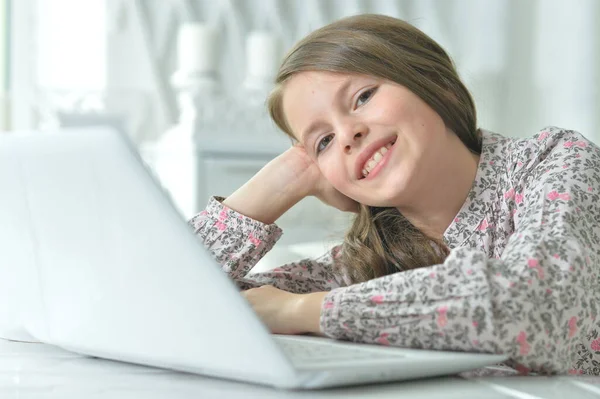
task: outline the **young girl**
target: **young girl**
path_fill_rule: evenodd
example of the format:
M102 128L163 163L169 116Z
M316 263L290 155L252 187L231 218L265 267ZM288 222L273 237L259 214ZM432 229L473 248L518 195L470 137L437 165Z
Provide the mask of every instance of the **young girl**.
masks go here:
M363 15L343 19L315 31L301 41L284 57L269 104L271 117L297 144L275 159L227 199L216 197L189 222L271 331L282 334L315 333L338 339L413 348L502 353L510 355L508 365L522 372L600 374L600 149L576 132L549 126L528 139L514 139L477 128L474 103L444 49L415 27L389 16ZM316 259L307 259L260 274L250 269L270 250L283 232L273 223L298 201L311 194L342 210L358 213L342 245Z

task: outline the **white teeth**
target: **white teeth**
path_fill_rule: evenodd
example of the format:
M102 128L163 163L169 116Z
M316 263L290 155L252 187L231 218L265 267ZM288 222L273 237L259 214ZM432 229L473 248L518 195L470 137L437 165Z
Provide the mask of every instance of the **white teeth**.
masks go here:
M362 171L363 177L367 177L367 176L371 171L379 162L391 147L394 143L391 143L387 145L378 150L372 157L365 165L365 167Z

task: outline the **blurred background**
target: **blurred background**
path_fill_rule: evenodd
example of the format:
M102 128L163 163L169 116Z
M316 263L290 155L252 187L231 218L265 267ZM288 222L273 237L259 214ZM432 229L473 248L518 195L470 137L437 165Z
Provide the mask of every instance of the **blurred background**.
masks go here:
M480 126L510 136L529 136L548 124L578 130L595 142L600 142L600 85L600 0L9 0L0 0L0 130L52 130L58 127L107 124L126 133L139 146L142 155L187 218L202 209L210 195L228 195L289 144L265 116L264 100L277 66L286 49L310 31L336 19L358 13L382 13L407 20L434 38L449 52L476 101ZM345 226L347 219L309 200L280 223L294 228L308 227L294 239L314 238L320 226Z
M252 31L266 32L279 41L281 53L309 31L341 17L364 12L382 13L405 19L423 30L444 46L454 59L462 76L476 99L481 126L508 135L528 135L549 124L577 129L593 140L600 139L596 126L600 123L598 86L600 82L600 29L596 22L600 16L600 2L592 0L161 0L0 0L2 32L0 63L2 82L2 129L46 128L61 123L83 123L93 116L120 124L139 143L156 139L179 120L180 111L172 78L176 70L196 61L178 56L178 34L185 23L208 23L215 31L214 64L227 94L238 94L248 72L247 39ZM201 38L180 45L185 52L200 51Z

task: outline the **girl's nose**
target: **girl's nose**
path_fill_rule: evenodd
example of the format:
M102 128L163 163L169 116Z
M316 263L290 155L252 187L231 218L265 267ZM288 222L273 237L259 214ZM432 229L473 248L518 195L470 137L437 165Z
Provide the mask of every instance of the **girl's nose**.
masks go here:
M356 147L360 145L360 143L368 133L368 130L365 125L359 124L348 130L344 133L342 133L343 136L340 142L342 145L345 153L350 153Z

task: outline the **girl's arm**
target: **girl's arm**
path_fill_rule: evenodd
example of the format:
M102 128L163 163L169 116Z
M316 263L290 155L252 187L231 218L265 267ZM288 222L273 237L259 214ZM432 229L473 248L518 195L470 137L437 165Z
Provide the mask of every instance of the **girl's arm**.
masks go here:
M282 234L281 230L274 222L300 200L309 195L315 195L328 204L345 211L353 210L356 203L333 189L325 182L316 165L308 156L302 147L294 146L270 162L245 184L226 199L218 198L211 199L206 209L189 221L195 232L214 256L217 261L242 290L265 285L272 285L290 292L302 293L327 290L347 284L338 261L339 248L334 248L316 260L308 259L282 266L272 271L261 273L251 273L251 269L273 246Z
M347 340L415 348L503 353L511 357L510 365L520 370L550 373L563 373L570 371L593 374L600 361L600 167L598 148L577 136L568 137L556 144L554 153L540 150L544 160L523 176L524 186L515 185L515 229L500 259L489 259L480 249L465 247L454 249L443 264L394 274L360 284L335 289L323 295L320 307L320 331L330 337ZM314 314L314 303L307 301L313 308L298 312L307 315L307 330ZM521 156L522 163L526 166L536 163Z
M335 247L317 259L307 259L284 265L270 271L252 274L251 270L274 245L283 233L275 223L268 225L241 214L223 205L220 198L216 197L211 199L206 209L189 221L195 232L213 256L242 291L264 285L272 285L280 289L295 293L305 293L319 291L325 291L348 284L349 280L345 275L339 260L339 247Z

